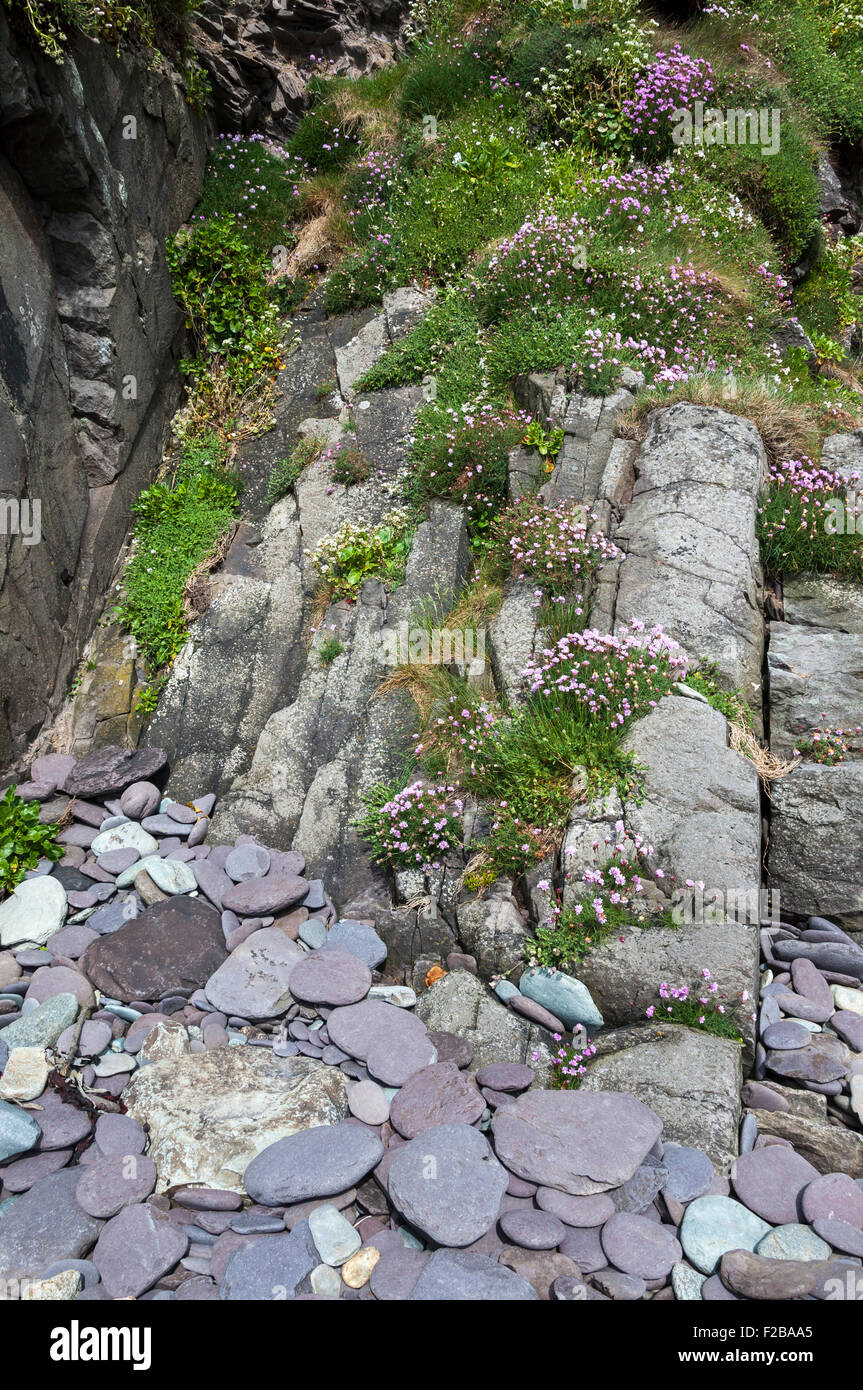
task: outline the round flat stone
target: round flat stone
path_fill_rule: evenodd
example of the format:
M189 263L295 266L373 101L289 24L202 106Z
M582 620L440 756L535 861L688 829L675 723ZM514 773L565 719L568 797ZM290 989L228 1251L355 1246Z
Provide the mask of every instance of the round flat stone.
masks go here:
M351 1121L338 1124L319 1126L290 1135L263 1149L246 1168L244 1178L245 1189L253 1200L264 1205L278 1206L337 1194L361 1181L383 1157L383 1145L376 1133Z
M753 1212L772 1225L795 1224L799 1221L801 1196L806 1186L819 1176L815 1168L792 1149L776 1144L741 1155L735 1162L731 1179L736 1197Z
M845 1078L847 1070L844 1062L818 1045L823 1035L816 1035L805 1047L789 1050L770 1050L767 1055L767 1068L776 1075L790 1079L825 1084Z
M423 1269L430 1257L427 1253L417 1250L411 1250L404 1247L400 1249L394 1246L383 1250L380 1259L372 1271L370 1282L371 1291L377 1301L401 1301L409 1298Z
M158 841L135 821L130 820L96 835L91 844L91 850L97 857L112 851L134 848L141 858L158 853Z
M370 969L376 969L385 961L387 953L386 945L373 928L364 923L346 919L335 923L330 927L325 943L325 949L341 949L357 956L367 964Z
M514 1244L526 1249L537 1250L548 1250L556 1248L565 1237L567 1230L563 1222L550 1213L540 1210L523 1209L504 1212L498 1223L501 1231L506 1238Z
M40 1179L26 1192L8 1205L0 1218L0 1268L5 1279L38 1279L50 1264L65 1257L75 1259L87 1255L99 1232L100 1223L82 1210L75 1200L74 1195L81 1169L65 1167Z
M367 1285L374 1269L380 1258L380 1251L374 1246L367 1245L350 1258L341 1268L342 1279L349 1289L360 1289Z
M290 991L296 999L317 1004L321 1003L333 1006L345 1006L358 1002L366 996L371 985L372 979L370 968L359 957L342 950L331 949L314 952L300 960L290 975Z
M604 1193L585 1196L574 1196L551 1188L539 1187L536 1193L536 1200L539 1208L555 1216L567 1226L576 1227L599 1227L614 1214L615 1208L611 1197Z
M356 1082L348 1091L348 1105L352 1114L366 1124L376 1126L384 1123L388 1120L390 1111L390 1102L383 1088L371 1080Z
M62 1099L58 1092L48 1087L39 1099L38 1121L42 1131L39 1147L41 1151L73 1147L91 1134L92 1120L90 1112Z
M764 1257L787 1260L817 1260L828 1259L831 1253L830 1246L806 1225L794 1223L776 1227L757 1244L756 1253Z
M80 1005L85 1008L95 1007L95 996L87 979L79 971L68 966L53 965L41 967L35 971L31 978L26 998L41 1004L52 998L73 994Z
M817 1177L810 1182L803 1192L801 1200L803 1214L809 1223L819 1219L842 1221L863 1232L863 1191L854 1180L845 1174L837 1172Z
M665 1278L683 1255L680 1243L669 1228L642 1216L626 1212L618 1212L602 1226L601 1243L610 1263L623 1272L648 1280Z
M241 916L257 916L277 912L301 900L308 890L308 881L296 875L271 873L265 877L252 879L245 882L234 884L222 894L222 907Z
M517 1094L528 1089L535 1079L535 1072L533 1068L520 1063L493 1063L479 1069L476 1074L477 1084L481 1087L488 1087L498 1092Z
M97 864L99 868L110 874L115 875L122 873L141 858L139 849L131 847L113 849L97 856Z
M420 1274L410 1297L411 1301L535 1301L539 1297L532 1286L513 1271L488 1256L473 1251L441 1249L431 1255Z
M76 1020L79 1010L78 1000L72 992L52 996L36 1008L29 1010L2 1029L2 1040L10 1052L15 1047L39 1046L46 1047L54 1045L62 1032Z
M320 919L313 917L300 924L298 930L299 938L313 950L320 949L325 943L327 936L327 930L324 924Z
M39 1140L41 1135L40 1125L31 1113L20 1108L12 1103L0 1100L0 1162L30 1151Z
M67 894L61 883L52 875L42 875L23 880L0 905L0 946L9 948L27 944L43 945L63 924L67 910Z
M189 1242L184 1230L147 1203L126 1206L102 1228L91 1257L99 1272L107 1294L114 1299L137 1298L173 1268L186 1254Z
M155 1165L145 1154L103 1156L84 1168L76 1190L76 1199L82 1209L94 1217L111 1218L125 1207L144 1200L154 1190L157 1177Z
M108 935L102 935L87 950L81 960L81 969L98 989L110 997L122 1001L159 999L173 989L191 989L202 985L225 960L224 940L218 913L200 899L181 895L156 904Z
M835 1007L830 986L819 969L808 959L802 957L791 961L791 973L794 990L817 1005L827 1009L832 1013Z
M740 1203L729 1197L704 1195L695 1199L687 1206L680 1229L680 1240L686 1257L696 1268L709 1275L713 1273L725 1253L739 1249L754 1251L757 1244L771 1229L770 1225Z
M491 1229L496 1221L508 1179L506 1171L496 1159L485 1137L472 1126L464 1124L445 1124L426 1130L418 1137L397 1148L389 1165L387 1188L391 1201L409 1224L440 1245L460 1247L472 1244Z
M276 926L255 931L233 950L228 958L206 982L205 990L208 1001L228 1016L236 1016L254 1021L278 1016L286 1011L294 1001L289 986L294 971L305 958L301 948Z
M76 1052L79 1057L97 1057L109 1046L113 1035L109 1025L99 1020L86 1020L80 1033ZM77 1029L75 1024L62 1032L57 1043L57 1049L65 1055L72 1045Z
M472 1124L480 1118L485 1108L485 1102L475 1083L461 1072L454 1062L439 1062L422 1069L409 1077L392 1102L390 1109L390 1123L405 1138L412 1139L423 1131L438 1125L463 1123Z
M818 1217L812 1223L813 1230L834 1249L853 1256L863 1256L863 1231L842 1221Z
M253 843L244 843L233 849L226 858L224 872L236 883L241 883L264 876L268 873L271 861L269 851L263 846Z
M422 1022L415 1014L378 1000L365 1000L356 1004L333 1010L326 1023L330 1041L351 1057L365 1062L370 1075L383 1085L401 1087L414 1072L437 1061L437 1054Z
M601 1242L601 1225L591 1227L569 1228L564 1238L558 1247L561 1253L572 1259L584 1274L593 1273L607 1266L608 1260Z
M307 1222L301 1219L290 1233L260 1237L251 1242L245 1241L231 1253L226 1263L220 1289L220 1297L230 1301L272 1301L273 1297L292 1298L321 1262Z
M856 1052L863 1052L863 1018L853 1011L839 1010L832 1015L830 1025L844 1042Z
M168 801L165 807L165 814L174 822L181 825L193 825L197 817L196 812L189 806L183 803L175 801Z
M782 1020L771 1024L762 1032L762 1041L765 1047L782 1050L798 1049L804 1047L809 1041L809 1032L802 1024L787 1020Z
M617 1187L631 1178L660 1135L662 1126L657 1116L634 1096L621 1092L550 1091L533 1090L521 1094L512 1105L498 1109L491 1122L495 1151L503 1163L521 1178L577 1195L587 1195Z
M337 1267L342 1265L361 1249L362 1238L342 1213L334 1206L325 1204L314 1209L308 1217L310 1230L322 1262L326 1265Z
M130 1116L109 1113L101 1115L96 1122L95 1141L99 1153L104 1156L121 1156L142 1154L146 1145L146 1134L142 1126Z
M715 1178L715 1172L712 1160L701 1150L693 1147L669 1143L663 1145L662 1164L667 1174L662 1188L679 1202L686 1203L705 1193Z
M73 1152L68 1149L46 1152L19 1159L2 1168L2 1176L4 1196L22 1193L26 1191L42 1178L62 1169L69 1161Z
M161 798L161 794L158 788L152 783L148 781L136 781L125 788L120 797L120 807L122 814L136 820L141 820L155 812L159 805Z
M156 857L152 860L147 870L150 877L161 891L170 895L176 895L194 892L197 888L197 882L194 873L188 864L177 859Z

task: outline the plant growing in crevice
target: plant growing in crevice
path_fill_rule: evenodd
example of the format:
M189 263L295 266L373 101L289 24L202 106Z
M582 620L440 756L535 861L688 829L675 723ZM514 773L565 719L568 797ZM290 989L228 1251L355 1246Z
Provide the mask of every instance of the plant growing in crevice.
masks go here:
M35 869L40 859L58 860L63 857L66 849L56 841L58 826L39 822L40 808L38 801L25 802L17 793L15 786L10 786L0 800L0 896L10 893L24 878L27 871Z
M313 555L313 563L322 581L330 587L332 602L341 598L356 599L366 579L377 578L390 587L395 587L403 581L414 525L412 514L404 508L390 511L377 527L361 523L344 522L337 532L322 539Z
M426 872L439 868L448 851L460 844L463 837L462 817L463 803L455 787L444 783L430 784L418 779L407 786L379 785L366 796L364 814L354 823L370 848L373 859L395 869L420 869Z
M705 968L701 970L701 978L696 984L672 986L663 981L658 987L658 1002L649 1006L645 1012L645 1017L657 1023L666 1022L677 1024L742 1043L742 1015L747 1003L751 1004L749 993L745 990L733 1001L722 993L717 982L712 980L710 971Z

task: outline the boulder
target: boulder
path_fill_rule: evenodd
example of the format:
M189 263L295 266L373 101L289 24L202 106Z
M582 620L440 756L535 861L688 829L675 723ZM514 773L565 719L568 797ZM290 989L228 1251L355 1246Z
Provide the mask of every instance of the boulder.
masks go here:
M472 1069L498 1062L520 1062L534 1067L539 1085L547 1084L551 1074L551 1035L544 1029L513 1013L501 1004L473 974L462 970L448 973L438 980L419 999L416 1012L431 1032L448 1032L467 1040L473 1048Z
M226 959L226 953L219 913L200 900L180 895L151 906L119 930L90 944L81 959L81 969L98 989L109 996L127 1002L137 999L156 1000L174 988L194 989L202 986Z
M154 1062L137 1073L122 1092L129 1115L149 1127L148 1153L158 1167L158 1191L188 1183L243 1192L242 1174L255 1156L281 1138L309 1128L338 1123L347 1113L347 1078L338 1070L304 1057L279 1058L266 1048L231 1047Z

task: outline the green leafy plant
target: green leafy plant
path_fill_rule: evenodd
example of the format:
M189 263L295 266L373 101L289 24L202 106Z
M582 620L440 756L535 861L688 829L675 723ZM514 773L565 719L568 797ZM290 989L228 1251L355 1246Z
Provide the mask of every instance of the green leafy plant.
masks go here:
M40 824L38 802L26 802L18 795L15 786L10 786L0 800L0 894L10 893L23 878L28 870L35 869L40 859L58 860L64 856L64 848L56 842L57 826Z
M331 665L336 658L343 653L345 649L343 644L336 637L328 637L323 640L317 649L317 657L320 664L325 667Z
M395 588L402 580L413 533L413 519L405 509L393 509L378 527L346 521L334 535L323 538L314 554L314 564L321 578L331 589L333 599L344 598L355 599L366 580L374 577Z
M346 443L336 447L331 456L330 472L334 481L347 487L367 480L371 472L370 463L361 450L354 444Z
M744 990L738 999L731 1001L721 991L718 983L711 979L711 973L707 968L701 970L701 979L694 985L669 986L665 981L658 986L659 1002L647 1008L646 1017L657 1022L675 1023L742 1043L742 1014L750 1001L748 991Z
M306 436L297 444L289 457L280 459L274 464L269 477L265 500L268 506L272 506L293 489L305 469L319 458L325 446L325 441L317 436Z
M539 421L532 421L524 435L522 443L529 448L534 448L544 461L545 471L550 472L557 454L562 446L564 439L564 432L562 428L545 429Z

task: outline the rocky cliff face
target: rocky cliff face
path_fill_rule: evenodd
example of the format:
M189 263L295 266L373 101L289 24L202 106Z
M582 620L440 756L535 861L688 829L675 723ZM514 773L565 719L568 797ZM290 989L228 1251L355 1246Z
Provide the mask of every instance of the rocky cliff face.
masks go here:
M177 78L103 46L79 39L60 66L15 38L0 12L0 496L5 504L0 524L0 763L15 759L62 697L71 671L95 620L129 524L129 504L149 479L160 456L164 429L180 395L177 363L183 326L164 259L164 238L186 218L199 195L206 154L205 122L187 105Z
M402 33L406 8L404 0L267 0L263 5L243 0L229 7L209 0L196 11L192 24L196 51L210 78L213 91L213 109L219 128L253 132L266 128L282 133L295 129L307 105L306 86L309 76L324 63L328 72L345 75L374 70L392 60L394 47Z

